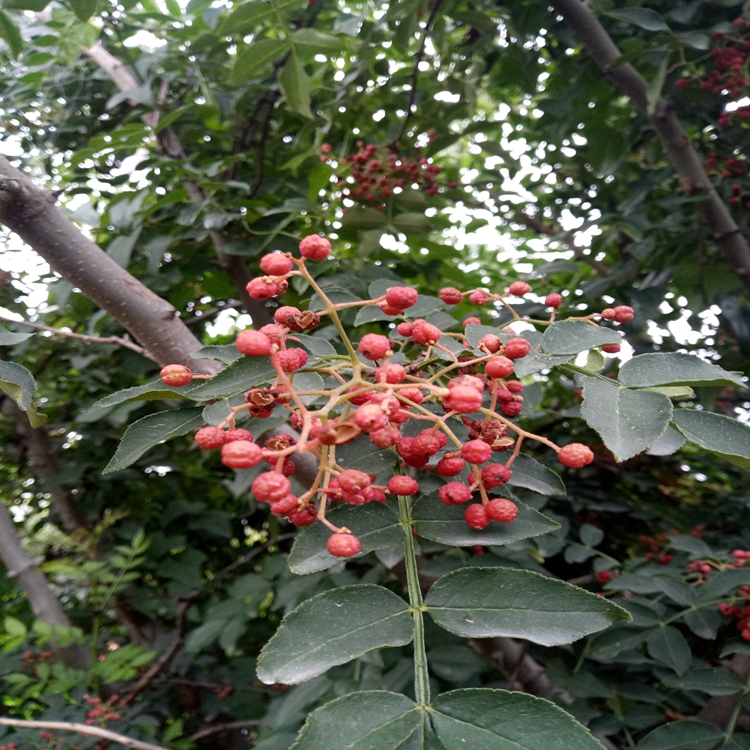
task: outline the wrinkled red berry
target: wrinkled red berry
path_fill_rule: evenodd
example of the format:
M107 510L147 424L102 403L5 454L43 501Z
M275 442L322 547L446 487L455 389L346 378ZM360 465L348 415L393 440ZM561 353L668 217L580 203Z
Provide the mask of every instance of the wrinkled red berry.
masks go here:
M504 464L496 463L491 463L481 469L481 477L485 488L490 489L504 485L510 478L512 473Z
M277 501L289 494L291 487L290 481L283 474L274 472L266 472L258 475L253 482L251 486L251 492L256 499L261 502L272 502Z
M273 253L261 257L260 266L264 273L273 276L282 276L287 274L293 269L293 262L289 257L280 253Z
M447 505L457 505L465 503L471 499L472 493L470 487L459 482L448 482L439 489L438 494L441 501Z
M462 301L463 297L462 293L458 289L451 287L445 287L439 291L439 298L446 304L454 305L458 304Z
M485 369L486 375L493 378L505 378L512 374L515 366L512 360L504 356L497 356L486 362Z
M419 490L419 486L416 480L407 476L392 476L388 482L388 488L391 493L404 496L416 494Z
M561 306L562 302L562 296L557 293L552 293L547 295L545 299L545 305L552 308L557 309Z
M193 378L193 374L191 370L185 366L177 364L166 365L160 372L161 381L169 386L178 387L189 384Z
M445 457L438 462L436 466L436 471L438 475L446 477L455 476L461 473L465 467L465 460L459 456L455 456L451 457Z
M465 460L472 464L478 464L486 462L490 459L492 452L491 446L482 440L471 440L462 446L461 453Z
M531 347L530 343L527 340L519 338L513 338L505 344L504 351L506 357L510 359L517 359L525 357L529 354Z
M288 517L291 523L299 527L311 525L317 520L317 511L315 505L311 503L309 503L302 509L292 513Z
M398 310L404 310L414 305L418 299L418 294L417 290L410 287L392 287L386 290L386 301L388 305Z
M220 427L210 426L199 429L195 435L195 442L204 450L216 449L224 445L225 441L225 432Z
M254 330L245 330L238 334L236 340L236 348L243 354L250 356L266 356L270 354L273 343L269 337L264 333Z
M412 336L417 343L422 344L431 344L435 343L440 339L441 333L440 329L436 326L425 321L420 321L415 323L412 332Z
M594 454L588 446L578 443L572 443L563 447L558 453L558 460L565 466L569 468L581 468L591 463L594 459Z
M387 352L391 350L391 342L387 337L379 334L366 334L361 340L359 344L359 350L362 355L368 359L373 360L377 360L383 358Z
M531 291L531 286L525 282L520 281L516 281L511 284L509 288L509 294L516 296L521 297Z
M474 503L468 506L465 512L464 517L468 525L472 528L478 530L482 530L490 523L490 519L483 505Z
M482 394L470 386L458 386L450 389L450 393L445 400L445 404L451 411L455 411L461 413L471 413L476 411L482 406Z
M317 235L311 235L306 237L301 241L299 246L300 254L304 257L314 261L320 261L327 258L331 250L331 244L328 240Z
M359 553L361 548L361 543L356 537L349 533L337 533L328 538L327 545L328 552L337 557L351 557Z
M221 451L221 459L223 464L231 468L238 469L245 469L250 468L256 465L260 462L262 455L261 448L252 442L241 440L237 440L232 442L223 444Z
M489 502L486 508L487 515L493 520L504 523L512 522L518 514L518 508L515 503L505 498L495 498Z

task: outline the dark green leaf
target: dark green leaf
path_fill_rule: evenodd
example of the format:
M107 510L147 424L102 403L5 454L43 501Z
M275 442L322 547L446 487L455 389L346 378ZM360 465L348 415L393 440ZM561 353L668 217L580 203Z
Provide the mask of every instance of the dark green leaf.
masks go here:
M298 342L312 354L319 357L335 355L337 351L332 344L324 338L297 333L293 333L287 338Z
M558 524L537 511L521 503L517 503L519 510L517 517L512 523L505 524L494 522L481 531L470 528L464 518L465 506L449 506L442 503L436 495L430 495L421 498L415 505L413 511L414 527L418 534L424 538L454 546L495 545L500 546L523 539L541 535L559 528Z
M87 21L95 13L97 5L97 0L70 0L70 4L76 16L82 21Z
M412 617L407 604L402 598L380 586L364 584L337 588L320 594L305 601L284 619L276 633L262 651L258 663L258 676L265 683L297 684L323 673L334 665L343 664L373 649L405 645L412 641L413 633Z
M598 378L584 376L583 403L581 414L588 424L600 434L605 444L613 453L618 461L622 462L643 451L656 441L665 431L672 416L672 406L669 398L662 394L648 391L637 391L621 388Z
M723 624L723 619L719 612L712 607L702 607L699 609L691 610L685 613L682 619L694 634L701 638L712 640L716 640L718 628Z
M10 362L0 361L0 390L10 396L22 410L26 411L30 409L32 405L32 396L36 386L34 377L30 371L20 365Z
M616 10L612 10L606 13L607 16L633 24L649 31L668 31L669 27L661 15L652 9L644 8L621 8Z
M302 63L292 46L292 53L281 71L278 80L289 107L305 117L312 119L313 116L310 105L311 83Z
M731 695L742 691L744 686L743 681L725 669L714 668L688 670L683 676L671 676L664 679L664 685L681 690L698 690L713 695Z
M225 397L248 391L252 388L272 381L276 377L276 373L267 357L243 357L227 367L213 378L196 387L190 394L191 399L205 401Z
M237 59L233 68L231 80L234 85L240 84L253 77L268 65L286 52L289 48L289 44L286 40L274 39L262 39L252 43L248 49L242 52Z
M369 437L361 436L353 441L337 447L336 460L343 468L355 468L367 473L376 474L391 469L397 461L397 456L393 450L379 448L373 444Z
M429 712L440 750L602 750L602 746L588 730L555 704L527 694L476 688L452 691L436 697Z
M211 345L203 347L190 355L194 359L214 359L222 362L228 365L242 358L244 355L238 351L235 345L232 344L228 345Z
M648 455L659 456L665 456L673 454L683 446L686 441L682 434L669 425L665 431L646 451Z
M731 463L750 471L750 427L726 416L704 411L679 409L674 412L672 421L677 429L690 441L707 450L712 451Z
M201 407L188 409L163 411L156 414L152 414L133 423L127 429L115 454L102 473L106 474L121 470L132 464L152 447L171 438L184 435L198 427L203 423Z
M131 401L177 399L190 397L190 393L199 387L203 386L203 380L180 387L169 386L158 380L146 384L118 391L97 401L94 405L100 408L107 408Z
M262 2L258 0L252 0L236 7L234 11L219 25L217 32L222 35L235 35L244 33L261 23L272 19L275 15L274 5L269 2ZM302 7L302 0L276 0L275 5L279 11L293 6Z
M373 208L363 207L353 207L341 217L341 221L342 227L360 230L367 229L376 229L387 225L387 219L383 213Z
M0 324L0 346L11 346L22 342L33 336L33 333L18 333L12 332Z
M374 502L359 507L347 505L335 508L327 513L327 518L334 524L348 528L361 542L360 556L374 550L400 546L403 542L403 531L399 524L398 516L388 505ZM289 557L289 565L292 572L301 575L317 572L328 568L341 562L341 558L334 557L327 551L326 543L331 532L321 524L317 523L302 529L296 538Z
M512 466L512 475L508 485L526 488L545 495L566 495L565 486L558 475L534 459L524 454L519 454Z
M323 33L312 28L302 28L295 31L292 35L292 40L296 49L300 50L301 55L305 53L311 55L321 54L329 56L342 50L345 46L339 38L330 34Z
M722 737L722 731L711 725L691 720L686 720L669 723L659 727L651 732L636 746L638 750L711 750L718 744Z
M648 652L651 657L667 665L680 675L684 674L690 665L692 660L691 650L685 638L679 630L671 625L655 629L649 636L647 642Z
M637 387L679 385L698 386L714 386L719 387L745 385L741 373L729 372L718 366L705 362L697 356L683 353L649 353L633 357L620 368L618 379L623 386Z
M618 620L631 620L630 614L608 600L564 582L529 571L509 568L487 568L472 567L457 570L443 577L431 587L424 602L430 615L440 626L460 636L480 638L502 636L525 639L546 646L566 644L603 629Z
M422 711L406 696L385 691L354 692L328 703L310 714L295 743L290 750L408 750L415 750L422 745L421 740L423 720Z
M7 13L0 9L0 37L6 42L12 57L17 58L20 54L23 48L23 41L18 26Z
M572 355L599 346L611 344L619 344L622 340L619 333L610 329L590 325L584 321L561 321L553 324L546 329L542 337L542 351L547 354L556 355Z
M431 226L430 221L424 213L408 212L396 215L393 220L393 224L397 230L405 234L424 235L430 234Z

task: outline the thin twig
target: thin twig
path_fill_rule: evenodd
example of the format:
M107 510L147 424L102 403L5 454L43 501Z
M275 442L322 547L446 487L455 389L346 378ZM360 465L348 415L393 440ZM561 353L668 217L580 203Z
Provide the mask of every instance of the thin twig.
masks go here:
M233 301L223 305L211 308L199 315L195 315L185 320L185 324L189 326L205 321L214 317L223 311L233 309L242 308L245 304L241 301Z
M122 705L126 705L133 701L140 693L144 691L155 678L161 672L169 665L181 647L185 637L187 612L189 608L199 597L199 591L194 591L180 599L180 603L177 621L177 632L172 642L163 656L159 659L147 670L127 696L122 700Z
M442 0L434 0L434 4L426 23L419 50L417 51L411 76L411 89L407 106L406 114L396 135L389 145L396 146L405 133L413 112L418 86L419 67L424 56L426 45L430 30L442 3Z
M108 337L101 337L93 336L66 331L42 324L22 320L18 321L0 316L0 321L32 328L37 330L46 331L59 336L83 341L88 343L123 346L147 358L154 360L154 358L142 347L125 337L112 336Z
M234 729L238 729L256 726L261 722L255 720L245 720L216 725L202 730L189 737L190 740L195 742L211 735Z
M136 750L168 750L164 747L136 740L109 730L76 722L46 721L27 720L0 718L0 725L5 726L36 729L44 729L76 732L83 735L94 735Z

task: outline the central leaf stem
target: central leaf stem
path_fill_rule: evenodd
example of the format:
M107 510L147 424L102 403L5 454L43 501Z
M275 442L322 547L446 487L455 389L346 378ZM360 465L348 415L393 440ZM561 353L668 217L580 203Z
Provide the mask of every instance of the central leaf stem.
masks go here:
M429 704L430 696L429 677L425 647L424 624L422 608L423 602L415 553L411 519L411 511L409 499L403 496L398 496L400 521L404 532L404 550L408 592L414 623L414 637L415 697L418 704L423 706Z

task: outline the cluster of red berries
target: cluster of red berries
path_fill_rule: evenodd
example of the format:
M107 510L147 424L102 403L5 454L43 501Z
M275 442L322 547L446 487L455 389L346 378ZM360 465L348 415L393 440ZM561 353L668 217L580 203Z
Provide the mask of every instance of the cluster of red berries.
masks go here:
M111 720L117 720L122 717L115 709L116 705L120 700L118 695L113 695L106 703L102 699L96 696L87 696L86 701L93 707L87 711L86 725L98 724L102 725Z
M744 599L744 603L737 605L730 602L722 602L718 605L718 609L721 614L727 617L737 617L736 627L740 632L741 637L745 640L750 641L750 605L747 600L750 600L750 586L740 586L738 589L738 595L733 597L733 601L737 599Z
M348 175L342 175L335 185L343 189L342 193L345 197L357 200L382 210L386 201L392 196L395 190L417 186L431 196L436 195L442 185L436 177L443 171L441 167L433 164L426 158L418 154L412 159L405 157L393 146L382 148L359 140L357 144L357 152L347 156L342 160L345 167L349 167ZM330 144L324 143L321 147L321 161L328 161L332 148ZM458 183L450 182L444 184L453 190L458 187Z
M24 652L21 663L21 667L35 666L38 664L51 661L55 658L54 652L48 651L37 653L28 650Z
M449 479L468 471L468 479L448 481L438 491L439 500L448 505L467 505L464 516L469 527L483 530L490 522L511 523L519 511L510 499L488 495L511 480L513 463L524 439L538 440L555 449L561 464L578 469L592 463L595 454L585 445L574 443L559 448L551 442L527 432L510 420L523 410L522 382L512 378L518 360L530 354L530 342L506 330L485 334L473 348L465 334L447 334L429 320L408 317L408 311L420 300L418 291L408 286L392 286L381 297L341 306L377 306L389 315L402 317L395 329L402 338L397 342L379 333L366 333L354 347L338 319L338 306L329 300L306 269L306 262L327 259L331 248L329 241L314 234L301 240L299 258L275 252L260 259L264 275L248 282L248 293L259 299L278 296L294 276L303 276L323 300L325 309L315 314L284 305L275 310L275 323L237 335L236 348L246 356L268 358L277 376L268 387L252 387L223 424L200 428L194 439L203 450L221 449L221 461L230 468L247 469L266 462L270 470L257 474L250 491L257 501L270 504L271 513L301 527L320 521L333 532L326 546L333 556L349 557L360 553L361 543L347 529L334 526L325 516L327 508L340 503L355 505L386 501L388 495L413 496L420 491L418 480L406 475L412 469L429 470ZM375 476L337 463L335 448L362 436L381 449L394 449L404 470L380 486ZM327 315L336 325L349 354L336 363L314 362L308 367L308 353L295 343L295 333L317 327ZM259 446L249 430L236 426L235 419L243 411L256 420L269 417L277 407L288 412L290 424L298 433L274 435ZM444 304L455 305L467 298L478 306L528 294L532 287L517 280L503 294L443 288L439 295ZM291 456L309 452L319 460L318 476L311 487L299 497L293 493L290 478L296 468ZM306 392L295 387L295 373L306 366L330 380L325 389ZM194 377L187 367L171 364L162 370L162 381L172 386L187 385ZM601 312L601 318L627 323L633 316L633 309L623 306ZM449 355L451 363L432 370L425 366L434 351ZM460 440L450 426L450 418L460 419L468 430L468 439ZM403 434L403 425L418 419L428 423L422 431ZM305 406L304 396L327 397L326 404L315 409ZM557 293L548 295L545 302L553 310L551 322L563 299ZM444 344L450 337L466 351L458 355ZM516 447L504 463L492 459L494 454ZM397 347L412 359L392 361ZM465 327L481 320L469 318ZM471 502L478 493L480 502Z
M234 688L229 682L229 680L225 679L222 687L217 687L215 691L218 700L223 701L233 692Z
M674 555L670 554L666 552L668 541L671 536L677 536L680 531L674 530L659 533L653 537L645 535L640 535L637 539L641 542L647 544L649 548L649 552L645 553L644 557L648 560L656 561L659 565L669 565L674 559Z

